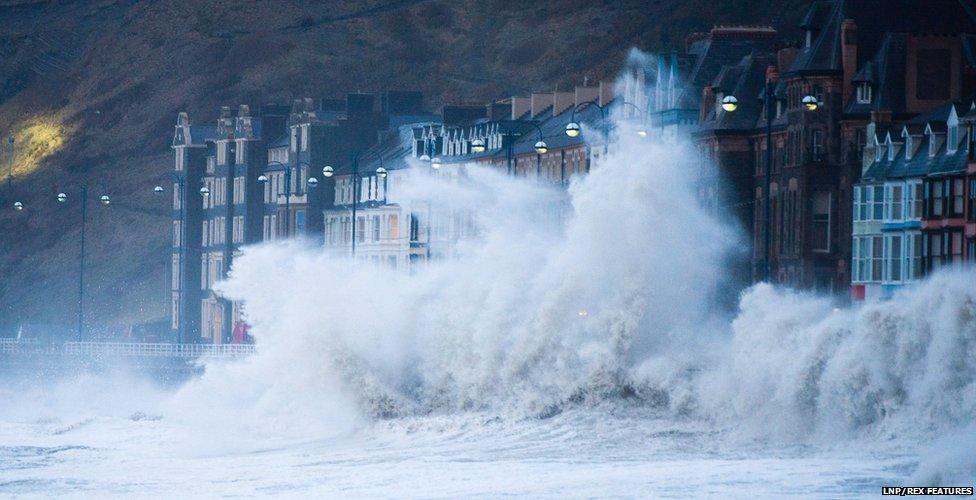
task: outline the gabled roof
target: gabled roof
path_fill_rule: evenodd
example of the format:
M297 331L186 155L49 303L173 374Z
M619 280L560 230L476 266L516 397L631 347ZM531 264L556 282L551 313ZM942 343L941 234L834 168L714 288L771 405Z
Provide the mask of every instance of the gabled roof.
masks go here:
M888 110L897 115L904 112L906 103L905 88L907 37L904 33L887 33L883 38L880 46L870 61L866 62L852 81L857 82L870 82L872 89L872 98L870 103L861 103L857 102L856 96L852 95L846 106L845 112L852 114L865 114L877 110Z
M943 139L934 155L928 154L932 136L926 133L922 138L912 157L908 159L903 146L893 160L888 160L887 150L882 149L881 159L873 161L861 178L865 181L878 181L886 179L894 179L964 172L968 163L969 141L962 141L956 151L949 153L947 145ZM911 120L902 129L916 136L919 129L934 129L941 134L946 131L946 121L953 107L969 109L969 102L957 103L949 102Z

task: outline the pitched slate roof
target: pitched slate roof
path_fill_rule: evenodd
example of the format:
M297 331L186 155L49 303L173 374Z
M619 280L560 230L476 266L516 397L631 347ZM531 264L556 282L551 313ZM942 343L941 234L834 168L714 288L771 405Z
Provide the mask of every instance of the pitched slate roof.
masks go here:
M919 177L965 171L967 167L969 141L962 141L956 151L949 153L948 146L944 140L933 156L929 152L931 136L923 134L922 141L911 158L907 159L906 149L903 145L893 159L889 160L886 151L882 151L881 160L874 160L862 176L862 181L878 181L887 179ZM958 114L969 110L972 104L971 100L961 102L948 102L908 122L906 126L917 131L920 126L930 125L941 133L945 131L946 122L954 106ZM892 135L900 138L901 134L897 129L891 129Z
M865 114L877 110L889 110L896 115L905 112L905 105L906 101L905 90L907 35L903 33L886 33L882 40L881 45L873 58L864 64L853 80L855 82L870 82L872 87L872 98L870 103L857 103L856 95L852 95L845 108L845 113L856 114Z
M857 27L858 69L877 53L885 34L890 32L907 33L976 33L976 18L960 0L927 0L923 2L916 0L821 0L813 3L800 27L811 29L814 34L811 44L800 52L791 68L790 72L832 72L841 71L841 25L846 18L854 19Z
M778 39L774 30L754 27L735 28L731 27L723 28L719 27L712 30L709 36L700 41L698 48L699 52L688 72L680 76L684 82L676 108L696 109L699 107L702 88L712 82L724 67L737 64L744 57L756 52L773 52Z
M750 130L755 129L760 121L762 113L762 104L759 98L752 98L762 94L765 80L767 67L775 62L775 58L769 54L753 53L741 59L737 65L724 68L713 84L713 88L727 95L746 96L739 99L738 108L735 112L718 111L713 105L705 118L699 125L701 130Z

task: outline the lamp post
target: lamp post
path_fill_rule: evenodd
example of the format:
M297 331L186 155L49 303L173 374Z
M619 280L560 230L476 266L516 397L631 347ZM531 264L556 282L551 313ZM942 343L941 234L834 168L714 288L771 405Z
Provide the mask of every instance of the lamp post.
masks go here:
M357 211L359 188L359 161L365 152L360 152L351 156L352 206L351 210L352 214L351 226L351 255L355 258L356 248L356 241ZM330 166L323 167L323 176L330 179L334 174L334 169Z
M284 221L283 230L285 239L290 235L290 196L295 192L292 190L291 173L292 168L290 164L282 164L284 167L284 175L283 173L285 202ZM305 182L309 187L313 188L317 186L318 180L313 177L311 177ZM262 174L258 176L257 181L262 184L266 184L269 180L268 175ZM311 168L311 165L307 162L302 161L297 164L299 168L303 166ZM274 193L275 197L279 196L283 193ZM308 182L315 179L314 183Z
M776 118L775 105L775 82L767 78L764 86L763 95L761 100L765 113L765 135L766 147L764 181L764 219L763 223L764 239L764 254L763 273L765 282L771 281L771 187L772 179L771 174L773 162L772 151L772 122ZM728 95L723 98L721 102L722 109L727 112L734 112L738 109L739 101L734 95ZM816 111L821 105L817 98L811 95L806 95L802 100L804 110L809 112Z
M77 341L81 342L85 339L84 330L85 286L86 242L86 236L87 214L88 190L87 185L82 185L80 191L81 225L80 251L79 254L79 273L77 327ZM60 203L67 203L68 197L64 191L57 194L57 201ZM108 206L111 201L109 195L103 195L98 199L101 204Z
M534 148L537 154L537 177L541 168L541 155L548 152L548 147L544 139L544 135L542 129L535 121L527 122L531 124L537 129L539 136ZM507 172L513 175L517 173L513 171L512 162L514 155L513 147L514 145L514 140L509 140L506 148L507 160ZM486 149L486 142L482 139L473 139L470 144L473 153L483 153ZM516 137L521 134L518 134L510 130L502 134L506 137Z
M15 139L13 135L11 135L8 140L9 144L8 172L7 177L7 193L10 193L12 185L12 171L14 162L15 154Z
M177 329L177 343L182 344L183 342L185 327L185 315L183 311L184 306L183 302L184 294L184 268L186 264L184 249L186 245L186 208L184 188L185 186L185 178L183 174L175 174L178 188L178 193L174 193L175 196L179 196L180 222L179 233L179 249L178 286L177 293L178 307L180 311ZM153 192L157 195L163 194L165 190L162 186L158 185L154 187Z
M426 259L429 264L431 258L432 234L432 203L429 199L427 202L427 217L426 240ZM435 171L439 170L442 164L442 160L438 157L431 157L431 155L426 152L418 158L422 161L428 162L430 168L429 173L432 177ZM429 149L433 153L433 147L425 145L425 149Z

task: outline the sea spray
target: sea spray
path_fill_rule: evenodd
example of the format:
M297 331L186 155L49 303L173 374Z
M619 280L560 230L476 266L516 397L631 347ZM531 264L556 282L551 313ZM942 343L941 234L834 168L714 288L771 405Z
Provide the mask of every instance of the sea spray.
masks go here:
M699 207L691 190L696 156L682 144L652 142L621 136L611 155L565 192L470 164L450 181L416 172L394 201L408 207L414 199L436 199L439 210L470 211L479 230L476 238L459 244L451 256L405 272L386 269L294 242L247 247L220 291L244 302L260 354L241 364L210 368L202 380L186 387L180 396L208 394L258 422L268 419L303 428L305 419L331 431L374 418L475 411L518 416L546 416L572 405L631 399L680 415L706 419L743 435L788 440L831 439L869 434L924 440L972 420L975 411L974 364L976 278L971 271L944 272L881 303L840 309L833 299L761 284L744 292L734 321L714 307L714 293L721 283L723 255L739 242L734 230ZM561 223L539 214L561 202L571 209Z

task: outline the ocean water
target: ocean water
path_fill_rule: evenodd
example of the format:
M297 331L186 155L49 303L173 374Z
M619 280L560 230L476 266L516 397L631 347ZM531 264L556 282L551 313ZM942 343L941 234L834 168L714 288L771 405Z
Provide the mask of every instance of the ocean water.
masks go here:
M849 498L877 496L881 485L904 484L920 461L916 454L893 443L837 446L778 445L756 442L730 442L723 432L693 421L680 421L627 405L623 407L574 409L548 418L505 419L487 414L447 415L400 418L371 423L344 435L306 439L239 436L239 440L217 444L163 419L100 415L55 418L0 424L0 495L79 497L202 497L276 495L291 497L449 498L517 496L539 498L591 497L754 498Z
M161 388L130 371L54 379L13 377L0 390L0 495L115 497L196 497L249 496L397 498L520 497L833 498L878 496L883 485L973 485L976 470L976 270L960 269L938 274L884 302L845 306L828 297L760 284L742 292L735 310L724 309L725 263L745 246L734 224L700 206L694 194L699 155L685 144L647 142L621 124L612 152L565 192L474 166L429 175L419 167L403 183L394 200L408 210L417 199L437 213L463 214L481 230L469 240L458 242L451 255L408 273L373 266L296 241L247 247L219 291L243 302L259 353L240 362L207 364L202 375L178 387ZM553 206L567 207L564 217L553 217Z

